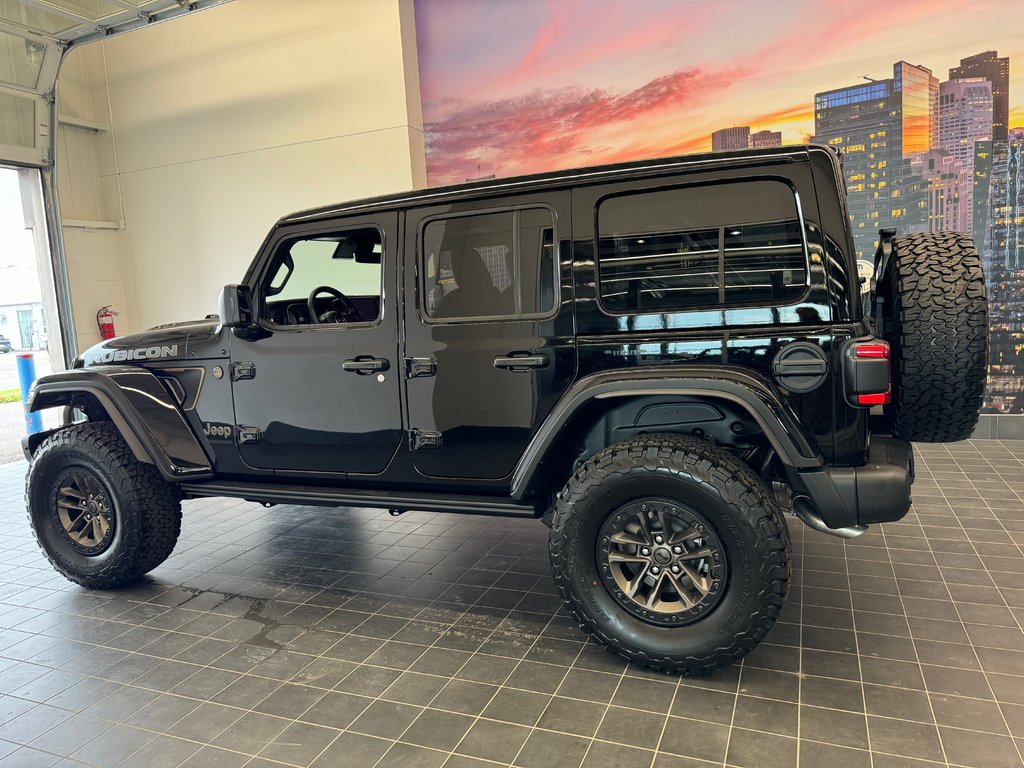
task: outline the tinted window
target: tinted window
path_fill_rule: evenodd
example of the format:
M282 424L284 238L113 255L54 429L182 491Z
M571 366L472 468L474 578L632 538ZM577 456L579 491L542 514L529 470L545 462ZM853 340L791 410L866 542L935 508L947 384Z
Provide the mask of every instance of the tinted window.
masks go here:
M554 306L554 285L553 220L548 209L527 209L432 220L424 229L422 247L424 286L424 308L428 317L441 320L504 318L512 318L548 313Z
M379 318L382 280L382 236L378 229L368 227L289 240L281 245L264 286L266 318L283 325L309 323L329 312L331 322L366 322ZM333 289L320 293L316 305L319 317L308 318L307 301L312 291L319 288ZM338 300L334 291L346 297L351 303Z
M781 182L764 180L664 190L609 198L601 203L598 212L599 250L598 264L601 301L610 311L637 312L699 308L755 302L780 303L799 298L805 290L807 268L795 198L790 188Z
M530 209L519 212L518 268L520 301L519 314L526 315L547 314L553 309L555 298L555 267L552 214L548 209Z

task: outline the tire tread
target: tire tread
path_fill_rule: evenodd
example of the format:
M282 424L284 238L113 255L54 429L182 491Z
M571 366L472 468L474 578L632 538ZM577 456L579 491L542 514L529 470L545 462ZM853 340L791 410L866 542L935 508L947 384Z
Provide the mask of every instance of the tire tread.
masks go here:
M886 334L893 346L893 404L889 407L895 435L916 442L951 442L969 438L974 431L983 402L986 372L988 330L986 288L980 257L971 237L956 232L915 233L894 238L891 292L893 328Z
M89 588L108 589L133 581L163 563L173 551L181 530L181 496L177 486L165 481L154 466L137 460L112 422L89 422L69 426L48 437L37 449L26 480L25 500L29 521L38 544L53 567L72 582ZM122 514L140 515L139 535L126 537L123 551L97 572L85 575L74 572L52 555L43 544L32 520L32 485L36 477L35 469L47 455L70 450L81 451L90 455L105 467Z
M664 672L687 675L705 674L737 661L755 648L767 635L782 611L791 574L791 544L788 530L780 509L764 483L746 464L717 446L682 435L667 434L640 436L608 447L583 464L570 479L557 499L549 540L549 554L555 582L567 610L582 630L630 661ZM740 522L755 531L763 586L757 597L758 609L749 617L744 629L705 656L669 655L653 656L610 635L588 613L571 589L568 560L568 530L576 513L575 502L601 484L633 473L653 470L687 476L700 482L737 510Z

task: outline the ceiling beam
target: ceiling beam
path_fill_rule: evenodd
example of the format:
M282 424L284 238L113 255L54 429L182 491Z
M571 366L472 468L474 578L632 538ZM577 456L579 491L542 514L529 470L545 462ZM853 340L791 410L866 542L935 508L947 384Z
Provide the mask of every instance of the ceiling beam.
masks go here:
M0 30L18 36L37 42L46 43L56 43L57 39L55 35L46 34L36 29L32 29L18 23L6 19L0 18Z
M165 21L222 4L230 0L193 0L186 2L175 0L162 0L162 2L148 3L140 7L131 6L131 11L120 12L82 27L91 27L93 31L80 34L72 30L59 34L59 38L68 40L70 44L77 45L106 38L112 35L143 28L151 24Z

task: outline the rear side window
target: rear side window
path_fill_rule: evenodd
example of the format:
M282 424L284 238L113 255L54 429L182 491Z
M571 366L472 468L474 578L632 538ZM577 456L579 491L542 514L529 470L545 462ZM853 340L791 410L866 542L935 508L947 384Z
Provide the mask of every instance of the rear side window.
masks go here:
M598 267L600 300L607 310L620 313L636 313L696 309L720 306L787 303L803 296L807 282L807 262L795 194L789 186L776 180L754 180L662 190L607 198L598 205Z
M424 311L428 318L440 321L511 319L548 314L554 308L555 294L554 228L552 213L545 207L468 215L430 220L423 229L421 250L423 283Z

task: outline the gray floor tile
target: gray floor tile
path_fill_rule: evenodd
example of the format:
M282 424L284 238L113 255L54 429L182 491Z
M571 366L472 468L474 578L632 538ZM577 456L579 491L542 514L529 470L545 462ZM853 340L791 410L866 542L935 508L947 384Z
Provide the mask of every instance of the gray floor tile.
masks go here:
M25 527L20 493L0 500L0 520L12 519L16 535L0 546L0 766L85 765L157 768L187 766L410 766L560 768L621 764L671 768L825 766L835 768L1020 765L1024 737L1024 452L992 439L951 446L919 446L915 512L901 522L873 527L859 539L843 542L791 524L795 568L789 601L769 640L740 664L703 678L679 679L633 668L585 637L561 608L546 562L546 528L533 521L418 513L392 518L382 510L274 507L217 499L186 502L183 536L173 557L144 581L113 593L83 591L51 571ZM0 488L21 486L24 463L0 466Z

